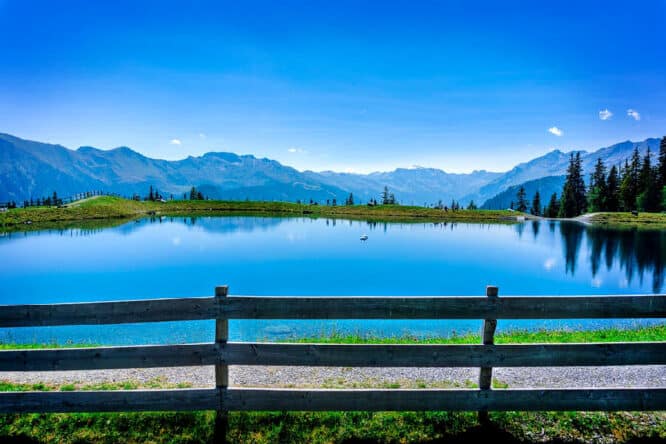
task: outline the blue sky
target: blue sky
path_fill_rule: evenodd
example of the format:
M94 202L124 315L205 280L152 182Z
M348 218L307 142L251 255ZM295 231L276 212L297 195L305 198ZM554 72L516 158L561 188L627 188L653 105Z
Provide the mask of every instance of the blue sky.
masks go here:
M594 149L628 139L635 140L666 135L666 1L489 2L371 2L351 1L209 2L43 1L0 0L0 131L26 138L62 144L72 149L85 144L105 149L125 145L152 157L177 159L210 151L231 151L273 158L301 169L367 172L422 164L457 173L480 169L500 171L554 149Z

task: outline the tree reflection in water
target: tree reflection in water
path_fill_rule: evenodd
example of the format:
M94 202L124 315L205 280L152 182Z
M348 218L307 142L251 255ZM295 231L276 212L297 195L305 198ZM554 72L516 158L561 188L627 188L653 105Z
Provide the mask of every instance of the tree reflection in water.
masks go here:
M560 223L560 232L562 239L567 272L575 273L580 249L584 238L586 238L590 257L589 262L591 272L594 278L604 264L609 271L616 263L624 273L628 283L631 284L632 280L638 278L642 284L644 277L652 275L652 290L656 293L660 292L664 283L664 259L666 255L666 231L630 229L611 229L588 226L576 223Z

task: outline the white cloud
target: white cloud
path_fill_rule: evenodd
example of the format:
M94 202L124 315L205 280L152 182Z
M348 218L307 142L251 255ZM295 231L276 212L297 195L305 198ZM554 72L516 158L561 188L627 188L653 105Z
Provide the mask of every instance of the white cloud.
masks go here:
M300 148L294 147L292 147L287 150L290 153L295 153L304 154L308 153L308 151Z
M172 139L170 142L170 144L175 145L182 145L182 144L181 140L177 139Z
M554 135L558 136L562 136L563 134L563 130L555 126L552 127L548 129L548 133L549 132Z
M602 120L606 120L610 119L613 115L613 113L607 109L602 109L604 110L599 111L599 118Z
M202 133L199 133L199 138L202 139L206 139L206 134Z
M641 118L640 113L637 111L632 109L628 109L627 111L627 115L637 121L639 121Z

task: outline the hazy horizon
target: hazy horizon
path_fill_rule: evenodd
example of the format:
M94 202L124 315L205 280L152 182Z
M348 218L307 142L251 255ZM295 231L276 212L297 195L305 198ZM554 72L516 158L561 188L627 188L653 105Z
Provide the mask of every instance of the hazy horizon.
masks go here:
M375 173L391 172L397 169L440 169L445 172L451 174L470 174L483 171L495 173L505 173L509 171L519 164L526 163L534 159L534 158L525 159L517 163L510 168L505 170L476 169L462 172L454 171L450 171L434 166L424 165L397 166L390 169L382 170L356 171L341 171L330 169L313 170L301 169L287 163L278 160L267 158L271 160L277 160L283 165L288 167L292 167L300 172L312 171L318 173L332 172L365 175ZM243 153L219 150L214 149L197 155L188 155L184 157L172 159L167 159L149 156L130 146L124 145L111 148L102 148L92 145L87 145L75 147L70 147L54 142L49 142L27 139L18 135L0 131L0 135L4 134L21 139L61 146L72 151L76 151L82 148L94 148L103 151L112 151L118 149L127 148L142 155L156 160L177 161L181 161L191 157L202 157L207 154L216 153L229 153L241 156L253 156L257 158L264 158L253 153ZM608 146L600 146L595 148L576 150L566 150L555 149L548 152L557 150L566 153L579 151L591 153ZM648 139L660 139L656 136L640 140L631 140L629 139L615 142L609 146L625 142L638 143Z

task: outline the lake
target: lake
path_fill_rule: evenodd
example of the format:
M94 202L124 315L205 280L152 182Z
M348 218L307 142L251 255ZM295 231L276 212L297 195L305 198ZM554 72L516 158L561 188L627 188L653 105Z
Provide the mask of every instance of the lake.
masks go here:
M576 223L527 221L519 224L393 223L298 218L225 217L179 218L142 219L111 228L54 230L0 234L0 304L73 302L213 295L215 285L229 285L231 295L381 295L394 296L454 295L483 296L487 284L499 286L500 295L550 295L651 294L663 291L666 254L666 232L591 228ZM482 321L389 321L361 320L332 321L230 321L230 340L271 340L336 333L379 335L445 336L480 331ZM214 321L198 321L131 325L52 327L0 329L0 342L86 342L112 344L201 342L214 340ZM500 320L498 331L510 329L628 327L660 322L664 320ZM367 242L358 238L367 233Z

